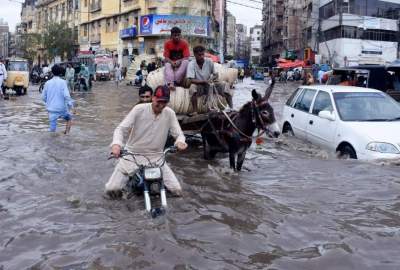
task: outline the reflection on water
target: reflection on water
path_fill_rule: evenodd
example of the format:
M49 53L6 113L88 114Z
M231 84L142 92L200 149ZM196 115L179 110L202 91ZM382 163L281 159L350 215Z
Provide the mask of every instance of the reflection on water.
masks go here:
M106 160L113 130L135 103L137 90L125 87L114 88L112 83L96 84L92 93L76 95L78 110L70 136L47 134L47 117L37 91L31 91L28 96L18 97L16 101L0 102L0 262L0 269L294 269L399 269L400 261L398 255L400 231L400 183L398 162L381 162L369 163L337 159L322 150L292 138L267 139L262 146L252 146L248 153L244 171L237 173L230 172L227 159L222 155L212 162L202 161L202 149L195 143L189 151L169 156L171 166L183 184L184 198L169 198L168 215L153 221L145 214L142 197L126 201L109 201L102 198L103 185L113 170L113 163ZM278 85L271 99L279 119L283 102L296 86L289 84L284 86ZM251 88L263 89L262 83L252 84L248 81L236 88L236 107L250 99Z

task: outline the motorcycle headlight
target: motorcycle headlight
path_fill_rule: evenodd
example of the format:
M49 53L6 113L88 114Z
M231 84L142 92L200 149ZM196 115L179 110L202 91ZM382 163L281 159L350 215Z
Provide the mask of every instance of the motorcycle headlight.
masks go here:
M161 169L159 168L146 168L144 171L144 178L147 180L156 180L161 179L162 174L161 173Z
M400 154L400 152L394 145L389 143L376 142L372 142L367 145L367 150L383 153L398 154Z

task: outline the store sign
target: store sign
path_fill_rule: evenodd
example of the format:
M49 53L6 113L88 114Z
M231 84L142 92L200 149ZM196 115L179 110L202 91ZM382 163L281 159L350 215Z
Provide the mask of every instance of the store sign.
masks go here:
M193 36L206 37L210 35L209 21L210 21L209 17L204 16L196 16L174 15L165 15L149 14L151 15L140 16L140 35L170 35L170 32L173 27L179 27L182 31L182 35L187 36Z
M121 30L120 33L120 37L121 39L130 38L136 37L137 33L136 25L132 27L126 28Z

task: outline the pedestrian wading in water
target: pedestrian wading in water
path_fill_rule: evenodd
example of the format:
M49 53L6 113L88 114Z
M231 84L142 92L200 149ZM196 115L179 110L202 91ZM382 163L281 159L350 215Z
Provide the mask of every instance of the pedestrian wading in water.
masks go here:
M54 65L52 68L53 78L46 82L42 94L42 98L46 105L49 117L49 132L55 132L57 127L57 120L61 118L67 121L66 126L64 133L65 134L69 133L72 123L72 118L69 110L73 108L73 101L70 95L66 81L60 78L60 76L62 73L62 68L58 65Z

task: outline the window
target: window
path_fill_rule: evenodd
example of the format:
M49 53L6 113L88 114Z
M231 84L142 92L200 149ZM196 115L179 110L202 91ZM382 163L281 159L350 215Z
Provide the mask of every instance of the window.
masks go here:
M84 25L83 28L85 38L86 37L88 36L88 25Z
M358 39L367 40L382 41L386 41L397 42L397 32L393 31L369 29L365 30L364 29L351 26L338 26L325 31L323 33L321 36L321 42L322 42L334 39L343 38Z
M294 106L294 108L298 109L305 112L309 112L312 101L315 94L316 90L307 89L303 91L303 92L298 98Z
M112 32L116 32L118 28L118 17L114 17L113 21L114 23L113 22L113 27Z
M320 111L328 111L332 112L333 110L332 104L329 93L328 93L324 91L319 91L316 97L313 107L312 114L317 115L318 115Z
M334 16L336 14L334 4L335 1L333 1L329 3L321 7L320 7L319 11L319 15L320 19L327 19Z
M88 5L88 4L87 0L84 0L84 7L87 7Z
M108 18L106 20L106 30L107 34L109 32L111 32L111 20L112 19Z
M287 106L289 106L293 107L295 99L295 98L301 90L301 88L297 88L299 89L295 89L297 90L293 92L293 93L289 98L286 103Z

